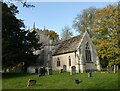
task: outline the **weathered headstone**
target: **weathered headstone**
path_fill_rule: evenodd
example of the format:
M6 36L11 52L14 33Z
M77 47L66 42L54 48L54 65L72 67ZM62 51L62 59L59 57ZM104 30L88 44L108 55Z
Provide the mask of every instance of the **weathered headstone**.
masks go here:
M8 68L7 67L6 72L10 72L10 69Z
M48 71L48 75L52 75L52 70L53 69L49 68L46 70Z
M114 66L109 66L109 71L112 71L113 67Z
M66 65L63 65L63 71L66 71L67 69Z
M35 68L35 73L38 73L38 68Z
M116 73L116 65L114 65L114 73Z
M107 71L109 71L109 66L107 66Z
M75 83L77 84L81 83L80 82L79 78L75 78Z
M70 75L74 75L76 72L76 68L77 67L73 66L72 65Z
M30 79L28 81L27 87L30 86L32 86L36 84L36 80Z
M107 73L110 73L110 66L107 66Z
M117 72L119 69L118 64L117 66Z
M39 77L42 76L43 72L42 73L42 69L41 67L38 71Z
M39 77L43 75L45 75L46 69L45 71L45 67L41 68L38 70Z
M88 77L92 77L92 72L88 72Z
M63 69L60 69L60 73L63 73Z

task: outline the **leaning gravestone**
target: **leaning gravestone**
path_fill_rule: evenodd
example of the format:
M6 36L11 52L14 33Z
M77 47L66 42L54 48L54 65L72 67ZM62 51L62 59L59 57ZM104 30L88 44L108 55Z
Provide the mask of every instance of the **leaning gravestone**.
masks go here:
M53 69L49 68L46 70L48 71L48 75L52 75L52 70Z
M75 78L75 83L77 84L81 83L80 82L79 78Z
M29 79L28 82L27 87L32 86L36 84L36 80L32 79Z
M73 66L72 65L70 75L74 75L76 72L76 68L77 67Z

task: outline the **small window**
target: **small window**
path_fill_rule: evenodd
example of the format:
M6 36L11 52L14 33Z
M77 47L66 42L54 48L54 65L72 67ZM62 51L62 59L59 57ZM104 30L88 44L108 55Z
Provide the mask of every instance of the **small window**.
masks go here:
M68 60L69 58L69 66L71 66L71 57L69 56Z
M61 66L60 65L60 60L61 59L57 58L57 67Z

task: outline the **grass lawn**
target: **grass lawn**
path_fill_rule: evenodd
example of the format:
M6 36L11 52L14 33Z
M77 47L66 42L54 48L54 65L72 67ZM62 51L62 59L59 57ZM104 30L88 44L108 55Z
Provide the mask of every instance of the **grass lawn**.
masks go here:
M118 89L118 73L114 74L113 72L109 73L102 73L98 72L94 73L96 72L93 73L91 78L88 78L88 74L86 73L81 74L83 73L81 73L73 75L69 75L71 74L67 72L64 73L54 72L53 75L49 75L48 77L47 73L45 76L38 77L38 75L36 74L14 74L16 73L12 74L3 74L2 83L3 90L4 89ZM37 81L36 85L29 87L27 87L27 83L28 79L36 79ZM74 80L77 76L81 81L81 83L80 84L76 84Z

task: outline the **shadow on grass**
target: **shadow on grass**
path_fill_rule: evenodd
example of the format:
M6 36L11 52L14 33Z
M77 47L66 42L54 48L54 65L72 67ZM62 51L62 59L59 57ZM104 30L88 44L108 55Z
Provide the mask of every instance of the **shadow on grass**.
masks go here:
M2 73L2 79L6 79L11 78L21 77L30 75L32 74L20 73Z

